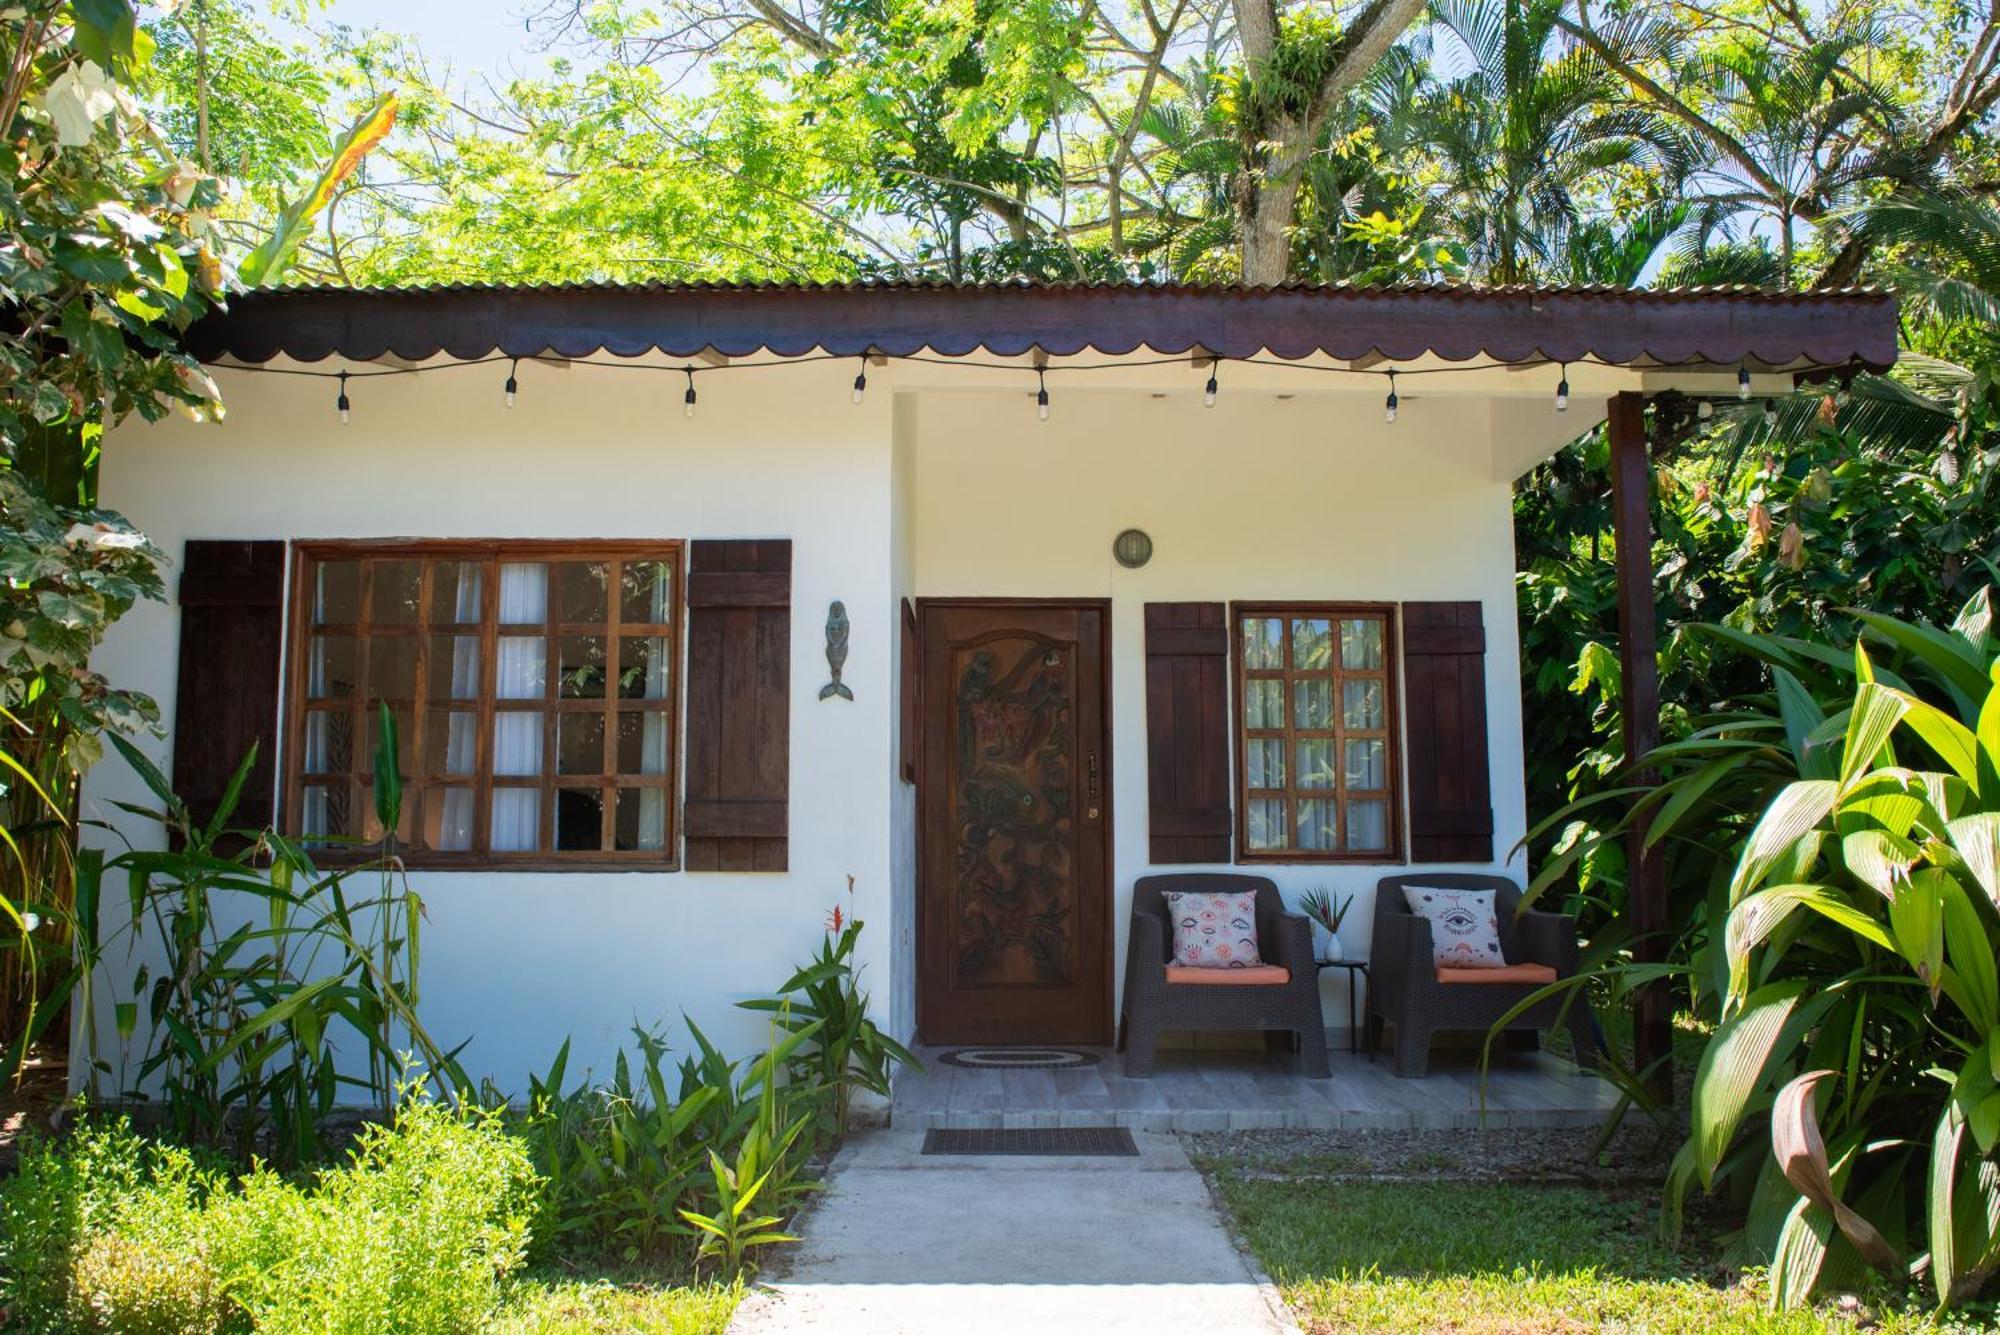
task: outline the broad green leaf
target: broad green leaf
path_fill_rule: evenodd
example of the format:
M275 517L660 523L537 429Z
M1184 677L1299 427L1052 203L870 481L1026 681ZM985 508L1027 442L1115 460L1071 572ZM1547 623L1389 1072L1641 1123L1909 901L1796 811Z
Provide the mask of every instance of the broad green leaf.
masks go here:
M1846 900L1837 890L1811 883L1789 883L1768 886L1742 900L1730 911L1725 936L1731 998L1745 997L1748 990L1748 957L1796 908L1806 907L1883 949L1894 950L1891 937L1878 920Z
M1874 765L1894 730L1907 711L1909 696L1869 681L1858 688L1849 717L1840 770L1840 781L1843 790Z
M1951 845L1995 908L2000 912L2000 812L1982 812L1952 820L1948 827Z
M1835 778L1831 755L1813 741L1813 733L1827 721L1824 712L1795 674L1781 667L1774 667L1773 672L1778 702L1795 765L1803 778Z
M1958 776L1976 787L1980 787L1979 738L1959 721L1916 697L1905 696L1905 722L1937 755Z
M1831 780L1800 780L1789 785L1773 799L1753 831L1732 877L1730 897L1732 904L1754 889L1803 837L1826 819L1839 795L1839 785Z
M252 251L239 266L239 278L248 287L262 286L278 280L317 216L333 201L335 191L392 129L398 109L398 94L393 90L380 96L337 141L332 155L313 185L281 213L270 237Z
M1742 768L1755 757L1755 752L1742 752L1714 761L1692 774L1662 786L1670 795L1660 808L1645 835L1644 847L1651 848L1674 831L1689 812L1719 782Z
M1800 1197L1787 1215L1772 1259L1770 1304L1773 1310L1787 1310L1804 1305L1810 1298L1825 1262L1827 1250L1834 1232L1834 1221L1831 1212Z
M2000 975L1996 975L1993 941L1974 902L1956 878L1945 874L1940 880L1946 960L1949 967L1946 987L1977 1031L1991 1032L2000 1027Z
M1963 1112L1955 1102L1947 1102L1934 1130L1928 1175L1927 1224L1933 1282L1941 1303L1951 1303L1962 1273L1964 1258L1954 1206L1960 1154L1966 1130Z
M1845 836L1841 842L1841 859L1853 875L1885 897L1892 896L1898 882L1906 878L1922 853L1911 841L1883 830L1865 829Z
M1877 638L1905 651L1930 668L1964 706L1985 699L1990 688L1984 657L1963 639L1932 627L1905 622L1884 614L1858 609L1844 609Z
M1940 987L1944 945L1944 899L1952 879L1948 873L1936 868L1924 868L1911 876L1889 896L1889 921L1897 952L1907 961L1923 983L1935 995Z
M1692 1129L1697 1148L1696 1164L1704 1187L1713 1187L1714 1173L1735 1138L1742 1117L1760 1086L1777 1040L1806 986L1802 980L1790 980L1755 990L1738 1011L1725 1019L1704 1049L1693 1087Z

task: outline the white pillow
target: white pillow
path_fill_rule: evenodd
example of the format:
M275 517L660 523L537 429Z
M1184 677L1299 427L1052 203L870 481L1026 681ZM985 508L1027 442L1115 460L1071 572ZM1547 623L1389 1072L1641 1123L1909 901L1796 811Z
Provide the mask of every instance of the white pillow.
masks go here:
M1498 968L1506 965L1497 929L1496 892L1491 889L1477 890L1406 886L1403 893L1412 912L1423 915L1430 923L1435 966L1458 968Z
M1262 963L1258 950L1255 892L1168 892L1163 896L1174 928L1173 963L1185 967L1226 969L1256 967Z

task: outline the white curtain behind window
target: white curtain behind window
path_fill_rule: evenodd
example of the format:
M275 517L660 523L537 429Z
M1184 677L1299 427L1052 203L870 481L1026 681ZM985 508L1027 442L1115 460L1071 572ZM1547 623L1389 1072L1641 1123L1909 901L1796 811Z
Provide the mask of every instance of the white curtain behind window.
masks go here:
M638 845L641 849L658 850L664 846L668 793L662 788L641 789ZM641 773L662 775L668 771L668 716L662 711L650 711L643 717ZM667 699L669 663L665 638L655 638L650 641L644 685L644 698L651 700ZM654 567L648 617L655 624L668 623L672 617L671 571L664 567Z
M499 626L495 694L498 701L544 699L547 644L545 635L506 634L508 626L546 625L548 610L547 566L539 563L510 563L499 566ZM494 714L493 767L494 776L539 776L543 771L543 713L539 710L511 711L501 707ZM491 846L494 851L531 851L539 847L540 794L537 788L493 788Z
M469 787L451 787L443 790L437 848L447 851L463 851L472 847L474 816L473 793ZM445 716L447 729L445 767L449 774L460 776L472 775L475 757L477 714L461 708ZM449 697L454 702L476 703L479 692L479 637L461 635L454 638L451 659ZM453 620L464 625L476 625L483 619L481 568L469 562L460 564L455 588Z

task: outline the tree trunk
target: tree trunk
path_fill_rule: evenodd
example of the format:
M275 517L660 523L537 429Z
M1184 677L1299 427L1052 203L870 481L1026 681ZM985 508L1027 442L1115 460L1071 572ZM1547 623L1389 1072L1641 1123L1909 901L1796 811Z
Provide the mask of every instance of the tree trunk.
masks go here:
M1242 145L1247 169L1239 174L1235 191L1242 238L1242 283L1261 286L1282 284L1290 275L1292 229L1296 217L1301 168L1309 155L1317 131L1314 125L1290 119L1265 127L1261 142Z
M1279 284L1290 276L1291 238L1303 168L1329 112L1361 80L1424 8L1428 0L1371 0L1333 40L1339 44L1329 71L1302 108L1296 106L1265 119L1250 113L1237 125L1243 156L1232 191L1241 237L1242 282L1252 285ZM1244 66L1251 80L1259 79L1281 40L1276 0L1233 0Z

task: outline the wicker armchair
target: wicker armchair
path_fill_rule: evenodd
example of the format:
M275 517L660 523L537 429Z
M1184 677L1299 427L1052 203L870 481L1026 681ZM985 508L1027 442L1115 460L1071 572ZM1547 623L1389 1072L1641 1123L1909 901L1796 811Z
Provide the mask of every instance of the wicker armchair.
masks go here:
M1558 979L1575 975L1579 955L1572 917L1539 911L1519 912L1520 890L1506 877L1477 874L1430 872L1387 877L1378 882L1368 993L1368 1051L1377 1049L1385 1022L1396 1027L1394 1070L1399 1077L1421 1077L1426 1073L1431 1036L1438 1031L1483 1031L1547 982L1441 982L1434 964L1430 921L1410 910L1403 891L1406 886L1496 890L1496 915L1504 960L1510 965L1537 964L1551 967ZM1540 1001L1507 1023L1507 1033L1541 1031L1566 1021L1572 1035L1578 1063L1589 1066L1595 1047L1586 1004L1572 997L1564 1017L1565 999L1559 996Z
M1326 1079L1330 1071L1309 923L1304 916L1286 911L1274 883L1266 877L1217 873L1191 873L1141 877L1135 884L1119 1045L1128 1077L1150 1077L1158 1038L1162 1030L1295 1032L1300 1062L1306 1076ZM1239 892L1255 890L1259 953L1265 963L1288 971L1284 982L1245 984L1223 982L1169 983L1165 969L1172 956L1172 936L1164 896L1167 891Z

